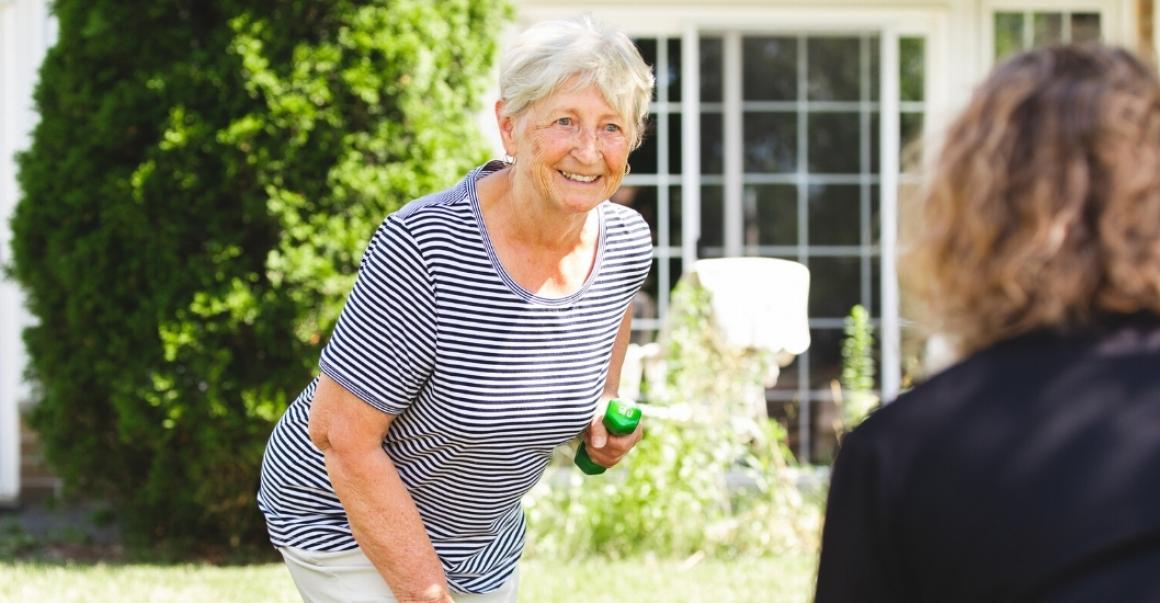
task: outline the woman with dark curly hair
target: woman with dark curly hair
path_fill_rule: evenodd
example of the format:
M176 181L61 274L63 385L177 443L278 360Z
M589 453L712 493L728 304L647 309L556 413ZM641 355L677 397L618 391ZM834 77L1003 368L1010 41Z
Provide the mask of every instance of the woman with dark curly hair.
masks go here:
M902 266L906 284L927 311L930 324L953 341L963 359L886 406L845 437L833 470L817 585L817 601L1160 601L1160 394L1160 86L1154 70L1125 50L1094 45L1050 48L1018 55L994 69L952 126L908 223L915 231Z

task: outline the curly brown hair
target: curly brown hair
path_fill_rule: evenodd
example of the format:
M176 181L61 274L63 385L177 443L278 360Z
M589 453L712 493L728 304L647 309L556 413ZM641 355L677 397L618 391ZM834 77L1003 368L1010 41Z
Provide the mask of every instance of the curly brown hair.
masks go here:
M1047 48L1015 55L992 71L951 126L915 205L905 209L903 253L901 268L904 286L934 329L951 337L960 353L968 353L1005 338L1036 329L1082 327L1105 315L1160 311L1160 84L1154 71L1128 50L1096 44Z

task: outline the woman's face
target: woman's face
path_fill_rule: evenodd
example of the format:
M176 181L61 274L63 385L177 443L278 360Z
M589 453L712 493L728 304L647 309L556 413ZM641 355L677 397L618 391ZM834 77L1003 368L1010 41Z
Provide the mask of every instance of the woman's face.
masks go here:
M625 173L631 140L630 124L608 104L595 85L572 91L565 85L563 90L533 104L521 115L515 118L501 118L501 129L508 152L515 157L515 177L526 185L543 201L566 213L587 212L611 196L619 187Z

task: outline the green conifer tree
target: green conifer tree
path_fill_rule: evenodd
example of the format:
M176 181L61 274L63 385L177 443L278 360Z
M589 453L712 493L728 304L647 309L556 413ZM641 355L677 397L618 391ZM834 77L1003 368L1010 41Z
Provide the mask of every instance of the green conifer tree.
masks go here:
M24 333L38 402L30 419L43 438L47 456L72 490L113 502L130 542L243 546L265 542L254 499L262 450L273 421L307 382L356 272L364 245L384 216L412 198L444 188L488 154L476 119L494 59L498 33L512 12L505 3L488 0L407 1L56 0L59 40L43 64L34 103L41 116L29 149L18 158L22 196L13 218L13 274L24 287L37 324Z

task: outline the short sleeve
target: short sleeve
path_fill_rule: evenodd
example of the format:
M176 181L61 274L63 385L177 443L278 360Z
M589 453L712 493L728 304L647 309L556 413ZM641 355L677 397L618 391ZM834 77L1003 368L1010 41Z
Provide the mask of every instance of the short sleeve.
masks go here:
M433 283L417 244L401 219L393 215L385 220L373 237L363 257L354 287L340 315L333 333L321 355L320 370L356 396L386 413L397 414L406 409L426 382L432 370L436 343Z

